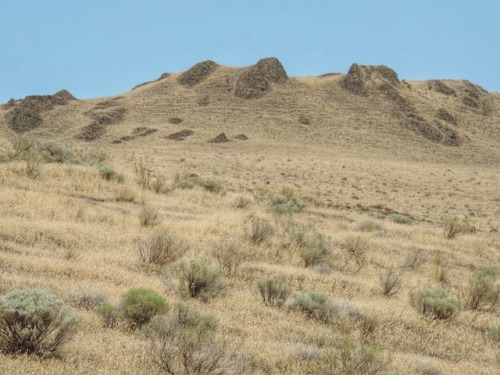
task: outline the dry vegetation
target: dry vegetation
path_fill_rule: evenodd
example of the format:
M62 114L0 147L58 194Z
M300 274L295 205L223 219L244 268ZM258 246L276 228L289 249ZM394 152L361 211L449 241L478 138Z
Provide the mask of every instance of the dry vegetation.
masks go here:
M21 374L95 374L184 373L208 374L214 367L226 374L497 374L500 363L499 333L500 225L500 153L498 95L484 93L472 85L456 81L402 82L388 70L379 68L358 74L372 77L362 85L362 96L343 88L345 75L275 80L264 59L258 69L238 69L212 64L192 70L186 85L178 74L171 74L114 99L72 100L42 112L36 128L22 137L16 137L4 116L13 104L0 108L0 296L25 288L45 289L64 302L78 322L73 336L51 356L0 354L1 372ZM430 140L398 120L393 100L375 94L381 82L392 87L428 123L452 117L462 143L455 146ZM237 97L233 92L240 76L249 72L257 83L263 70L267 90L256 98ZM91 123L102 124L93 143L81 139L82 130ZM166 138L181 126L195 131L180 143ZM139 296L138 306L155 305L144 315L131 308L130 295ZM207 142L223 131L230 141L223 143ZM120 108L121 117L108 122L103 116ZM158 130L129 138L139 127ZM140 301L140 296L152 294L151 301Z

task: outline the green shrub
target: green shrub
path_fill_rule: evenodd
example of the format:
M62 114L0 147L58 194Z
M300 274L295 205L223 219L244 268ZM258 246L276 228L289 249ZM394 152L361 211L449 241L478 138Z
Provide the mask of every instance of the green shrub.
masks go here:
M363 344L357 344L349 340L344 339L337 344L334 350L326 351L320 358L321 368L320 373L324 374L339 375L376 375L381 373L391 360L375 347Z
M256 243L254 244L259 244L263 242L274 234L274 229L272 225L265 219L254 216L252 216L247 222L245 227L247 235L251 242Z
M6 353L19 354L33 354L41 356L49 356L55 354L59 346L69 340L75 332L76 320L65 308L63 302L54 295L46 291L38 289L15 290L0 298L0 349Z
M306 294L302 293L296 293L293 307L308 316L315 319L328 323L332 322L341 315L343 309L341 305L331 299L325 294L318 292L310 292Z
M413 219L409 216L402 214L395 213L390 215L389 214L388 218L395 223L409 225L413 223Z
M188 263L184 262L180 263L180 272L181 294L194 298L198 297L204 300L221 293L225 288L225 284L221 274L221 270L217 268L212 268L207 260L192 260Z
M114 328L118 324L119 310L115 305L109 303L105 303L98 306L97 311L98 314L101 318L103 325L103 327L108 328Z
M475 229L470 223L466 217L460 219L456 216L447 216L442 218L442 222L444 230L444 234L446 238L450 239L454 238L458 235L464 233L473 233Z
M211 179L197 179L196 181L198 185L202 187L206 190L213 193L218 193L222 191L223 190L223 186Z
M489 332L489 334L492 340L498 343L500 343L500 325L498 325L490 327Z
M165 230L161 229L150 234L148 238L139 242L137 247L139 256L142 263L149 265L153 264L159 266L163 266L176 261L182 257L187 250L187 246L181 241L169 234Z
M118 182L121 183L124 181L124 176L115 171L113 167L109 166L103 166L99 168L99 173L103 179L104 179L108 181L112 181L113 180Z
M435 288L433 289L427 289L415 290L410 292L410 304L422 315L431 317L431 318L444 320L454 316L459 312L460 306L459 302L452 298L448 297L447 292L439 288Z
M311 234L304 239L302 244L299 249L299 253L301 257L304 261L306 267L309 267L317 265L323 261L325 257L329 254L329 247L327 242L324 236L319 233L315 232Z
M181 303L176 306L173 318L168 321L157 319L150 331L151 344L148 353L152 362L166 374L177 375L191 374L195 375L212 374L239 374L246 373L244 358L239 354L238 347L229 339L217 333L217 321L213 316L202 314L185 304Z
M139 328L150 322L151 318L156 315L165 314L170 308L169 303L161 296L153 290L142 288L132 288L122 298L122 307L124 316L131 328Z
M263 278L259 280L257 284L261 295L265 304L269 306L282 306L286 301L291 292L291 287L286 283L280 279L275 277L269 278Z

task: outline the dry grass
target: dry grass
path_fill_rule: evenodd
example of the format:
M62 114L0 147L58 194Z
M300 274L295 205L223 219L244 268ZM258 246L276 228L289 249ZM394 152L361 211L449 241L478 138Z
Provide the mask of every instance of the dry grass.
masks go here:
M226 279L225 293L205 302L189 298L189 303L219 319L221 336L238 340L240 353L252 360L248 372L254 374L311 372L312 363L296 353L311 353L312 357L333 351L345 336L358 344L368 342L393 358L386 370L415 375L422 371L421 363L430 363L445 374L497 374L498 343L488 332L498 325L498 310L486 308L475 311L464 309L451 321L430 320L420 315L409 303L409 291L440 287L453 297L460 297L469 286L471 271L500 264L500 195L498 114L482 115L461 106L462 82L450 82L459 97L446 99L446 108L457 121L465 142L460 147L447 147L424 140L389 116L391 106L378 96L355 99L338 85L343 76L290 79L256 100L238 99L229 90L236 81L235 70L220 65L210 76L192 88L178 86L176 74L138 88L118 100L127 111L121 123L110 125L98 144L84 146L106 150L108 163L124 174L125 183L102 179L96 166L45 164L36 180L26 176L25 162L9 159L16 153L6 141L10 134L3 118L5 109L0 109L0 222L0 290L2 294L21 287L40 287L51 291L68 303L80 320L75 339L61 348L61 357L42 361L36 358L2 356L2 372L23 374L108 373L131 374L157 372L148 355L149 340L120 326L105 329L91 295L82 295L82 290L105 296L112 305L130 288L151 288L173 303L180 300L177 260L167 265L176 282L164 283L161 270L139 264L137 246L157 229L139 221L143 207L155 207L162 226L186 246L184 260L207 259L223 268ZM267 307L260 299L257 280L276 276L298 292L318 291L352 307L368 321L377 321L376 329L353 319L326 324L292 309ZM49 133L61 141L72 142L89 119L85 114L103 100L73 101L43 114L45 125L32 132L35 138ZM318 267L305 267L297 245L291 242L287 227L308 227L328 238L329 250ZM427 89L425 83L411 82L399 90L426 117L444 104L441 93ZM267 197L285 191L309 203L303 210L280 215L270 212ZM463 233L450 240L443 236L442 217L467 217L476 233ZM185 190L176 175L187 177L181 180L211 179L224 187L224 194L214 194L195 184ZM166 119L180 117L195 133L180 143L162 138L180 129ZM110 143L148 121L146 126L161 129L156 133L119 144ZM264 218L273 235L254 236L260 229L251 225L250 217ZM401 282L394 285L399 292L386 299L384 284L393 284L389 269L396 269ZM223 131L231 141L223 144L206 142ZM400 212L412 218L411 225L394 217ZM308 113L309 125L298 123L300 113ZM249 138L244 142L232 137L244 132ZM499 106L498 96L491 95L493 109ZM203 107L197 103L208 94L210 100Z

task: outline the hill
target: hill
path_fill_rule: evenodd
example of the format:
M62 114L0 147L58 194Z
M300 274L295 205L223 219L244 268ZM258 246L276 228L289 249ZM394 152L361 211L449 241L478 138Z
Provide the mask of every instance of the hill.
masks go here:
M266 58L249 67L227 67L212 61L202 61L183 73L167 73L115 97L80 100L65 90L52 95L35 95L9 101L0 107L0 295L25 287L45 288L60 297L80 319L75 338L62 347L59 356L44 359L0 354L3 372L10 373L162 373L151 361L151 337L133 330L121 319L116 327L105 329L97 308L104 301L117 305L131 287L151 288L173 304L181 301L218 320L217 341L237 350L232 363L235 373L263 374L346 373L349 360L369 363L367 374L377 374L383 368L401 374L496 374L499 365L498 326L500 322L498 300L472 307L469 299L480 274L497 290L500 271L500 170L500 96L464 80L404 81L390 67L353 64L346 74L331 73L316 77L290 77L277 58ZM205 260L222 271L225 287L222 294L191 298L183 288L183 270L191 260ZM411 295L428 288L440 288L461 305L451 317L436 316L410 303ZM148 264L140 254L152 234L166 233L182 245L178 256L167 264ZM261 279L275 276L288 284L293 292L281 306L266 306L257 285ZM332 298L314 310L306 294L315 291ZM458 236L444 235L449 227L460 228Z

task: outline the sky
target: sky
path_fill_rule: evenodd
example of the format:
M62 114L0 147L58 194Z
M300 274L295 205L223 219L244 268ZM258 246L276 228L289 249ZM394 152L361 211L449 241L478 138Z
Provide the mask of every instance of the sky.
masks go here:
M137 84L158 78L162 73L185 71L198 62L210 59L227 66L245 66L254 64L261 58L274 56L280 60L290 76L310 76L333 72L346 73L353 62L365 65L386 65L394 69L401 79L412 80L435 79L467 79L491 91L500 92L500 0L260 0L177 0L0 0L0 103L34 94L45 95L66 89L79 99L116 95L128 91Z

